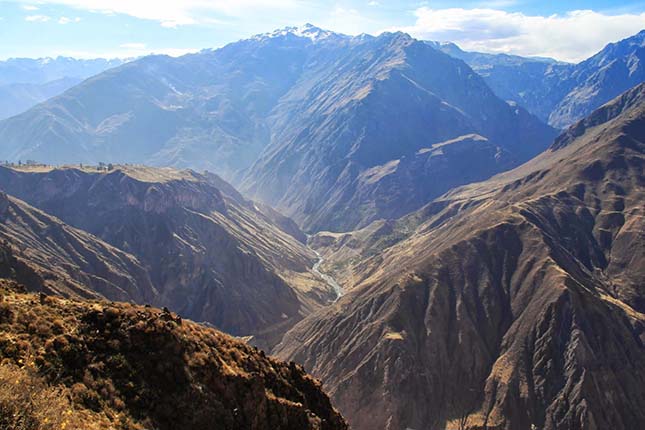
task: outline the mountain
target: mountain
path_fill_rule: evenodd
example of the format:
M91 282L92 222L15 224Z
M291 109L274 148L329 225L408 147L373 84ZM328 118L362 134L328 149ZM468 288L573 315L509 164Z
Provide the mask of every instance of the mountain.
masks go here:
M219 332L180 318L167 311L115 302L70 300L51 296L26 294L15 281L0 279L0 426L4 429L110 429L129 430L151 428L162 430L242 429L345 430L347 426L321 389L320 383L309 376L295 363L284 363L268 357L261 351Z
M351 37L308 26L287 28L227 45L222 48L174 58L153 55L107 71L22 114L0 122L1 158L15 161L29 159L54 163L128 162L212 170L231 181L251 197L275 207L307 230L353 228L381 217L397 216L419 207L456 184L482 179L524 161L544 149L556 133L521 108L502 102L467 65L401 33ZM438 170L469 171L468 178L455 175L442 181ZM398 162L397 174L376 182L382 173ZM390 192L388 204L375 204L373 197ZM468 146L476 156L461 159ZM412 196L408 195L409 184L421 191ZM346 205L357 207L349 212ZM430 189L422 187L432 181Z
M0 188L74 227L97 237L134 258L144 268L156 293L145 301L133 297L136 302L169 307L187 318L210 323L223 330L238 336L253 336L255 345L274 345L285 331L302 318L335 298L335 291L312 269L317 257L302 241L302 233L289 220L242 198L232 187L214 175L202 175L194 172L129 166L117 166L110 171L93 168L61 168L25 167L21 169L0 168ZM46 234L43 240L58 245L57 238ZM40 249L39 244L32 244L35 251Z
M545 122L549 122L549 117L557 105L571 88L569 77L576 65L564 63L548 58L532 57L526 57L504 54L493 54L464 51L453 43L426 42L432 46L454 57L464 61L483 78L496 95L503 99L515 102Z
M645 80L645 72L642 65L644 56L645 30L633 36L608 45L598 53L585 61L574 65L543 58L526 58L502 54L498 55L463 51L454 44L432 42L428 43L452 56L463 60L482 76L497 95L505 100L512 100L554 127L564 128L591 113L592 111L621 93Z
M484 181L453 190L412 214L393 222L380 221L358 232L346 234L325 233L312 240L331 266L340 267L347 292L335 305L312 314L289 331L275 350L278 356L300 362L325 383L335 403L354 429L451 428L530 429L632 429L645 427L645 397L641 388L645 382L645 253L644 243L645 157L645 84L641 84L605 105L564 132L547 151L522 166Z
M250 39L231 44L214 51L209 50L176 58L164 56L149 56L91 78L63 94L23 114L2 123L0 134L6 144L0 153L9 160L28 159L58 163L132 162L165 166L190 167L215 171L230 179L234 173L249 166L269 139L270 129L266 115L296 81L314 41L310 38L290 32L284 37Z
M427 44L453 57L461 59L471 66L475 70L484 70L488 68L499 66L523 66L529 64L542 64L546 66L555 64L564 65L568 65L568 63L563 62L547 57L539 57L535 56L527 57L503 53L495 54L462 50L459 46L451 42L426 41Z
M241 181L240 188L249 195L267 202L295 220L307 230L348 230L386 216L399 216L422 205L455 185L484 178L527 159L543 150L553 135L550 129L520 108L508 105L493 94L481 78L466 65L402 33L385 33L378 37L359 36L345 41L346 48L336 55L319 58L305 70L302 77L273 111L274 136ZM469 173L444 176L440 173L449 170Z
M0 86L0 119L5 119L23 112L43 101L60 94L81 82L80 78L63 78L52 81L43 84L23 83L17 83L4 85Z
M41 58L37 59L25 58L11 58L4 61L0 61L0 86L12 84L44 84L65 78L71 78L84 79L100 73L110 68L116 67L128 60L114 59L77 59L69 57L59 57L53 58Z
M58 95L89 77L102 72L109 68L115 67L123 64L124 60L115 59L111 60L101 59L84 60L65 57L43 58L38 59L16 58L0 61L0 120L19 114L40 103L50 98Z
M610 100L621 93L645 80L645 29L636 35L618 42L609 44L597 54L577 65L570 75L571 88L554 109L549 118L549 123L556 127L567 125L589 114L598 106Z

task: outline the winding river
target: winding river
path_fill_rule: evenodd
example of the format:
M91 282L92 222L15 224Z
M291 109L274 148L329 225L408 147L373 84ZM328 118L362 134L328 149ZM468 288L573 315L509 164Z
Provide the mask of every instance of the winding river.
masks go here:
M320 253L315 250L311 248L310 249L314 252L318 258L318 260L312 268L312 271L319 276L331 287L332 287L336 294L336 298L332 301L335 302L344 295L344 291L341 285L331 276L320 271L320 267L324 260Z

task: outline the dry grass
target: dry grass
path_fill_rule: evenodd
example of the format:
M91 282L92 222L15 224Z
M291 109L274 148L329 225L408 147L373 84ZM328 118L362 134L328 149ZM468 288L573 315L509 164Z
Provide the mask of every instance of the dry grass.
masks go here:
M249 428L258 429L311 429L320 418L327 423L322 430L345 429L344 424L320 389L319 383L306 375L301 367L273 360L257 349L216 331L179 318L169 312L147 307L95 301L85 302L22 293L0 279L0 363L3 372L0 376L0 402L3 421L0 426L2 430L70 428L88 430L94 428L128 430L156 429L163 430L188 429L197 430L213 428L213 422L222 423L221 429Z
M86 412L75 410L70 399L70 391L64 387L48 385L30 366L20 366L4 362L0 367L0 422L0 428L4 430L73 430L80 429L87 430L105 428L110 425L100 417L91 415Z

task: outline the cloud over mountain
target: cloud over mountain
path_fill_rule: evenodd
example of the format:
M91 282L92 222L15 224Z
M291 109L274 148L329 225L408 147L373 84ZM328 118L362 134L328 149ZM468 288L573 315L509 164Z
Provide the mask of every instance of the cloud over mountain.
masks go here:
M453 41L468 50L499 53L509 53L528 56L546 56L565 61L577 62L586 58L603 47L610 40L622 39L641 30L645 25L645 14L624 14L611 15L591 10L573 10L565 14L544 16L486 8L471 9L459 8L433 9L426 6L415 10L416 20L415 25L398 28L420 39Z

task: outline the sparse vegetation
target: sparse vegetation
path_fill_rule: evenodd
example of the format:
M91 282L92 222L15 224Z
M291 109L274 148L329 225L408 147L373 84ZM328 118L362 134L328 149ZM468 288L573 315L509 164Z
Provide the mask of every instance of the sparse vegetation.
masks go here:
M0 420L0 428L8 430L74 430L78 429L89 430L105 428L109 428L109 421L102 416L85 411L75 409L70 399L71 391L62 386L51 386L29 365L17 365L5 362L0 365Z
M180 319L171 312L126 304L102 302L79 302L53 297L23 293L15 282L1 280L0 297L0 419L1 429L16 430L60 428L92 429L91 423L104 423L97 428L140 429L211 429L215 422L222 429L344 429L345 425L320 389L320 384L306 375L301 367L292 363L288 365L266 357L262 352L216 331Z

